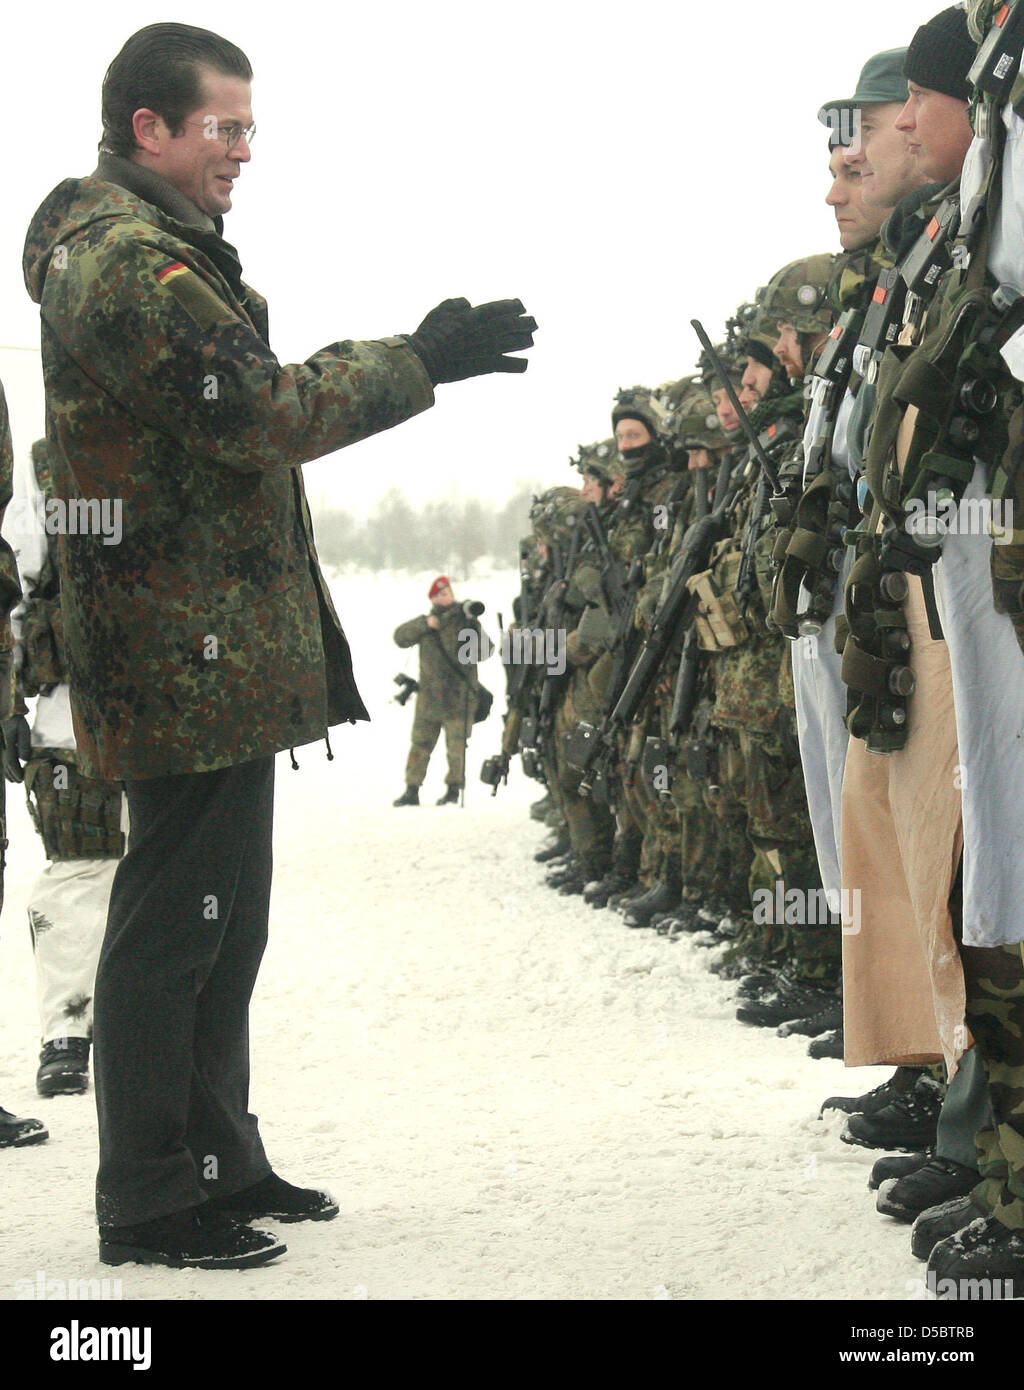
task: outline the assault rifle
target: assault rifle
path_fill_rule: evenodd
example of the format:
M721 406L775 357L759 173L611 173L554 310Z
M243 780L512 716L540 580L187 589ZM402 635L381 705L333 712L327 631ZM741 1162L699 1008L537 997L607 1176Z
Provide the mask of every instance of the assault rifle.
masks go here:
M669 586L625 682L599 729L580 724L575 736L578 761L573 764L584 774L580 786L580 793L585 795L607 779L607 768L613 756L617 733L631 724L653 688L666 655L678 637L692 628L698 611L699 597L689 589L689 581L708 567L713 546L728 533L748 469L744 466L737 482L724 502L713 511L690 526L669 574Z

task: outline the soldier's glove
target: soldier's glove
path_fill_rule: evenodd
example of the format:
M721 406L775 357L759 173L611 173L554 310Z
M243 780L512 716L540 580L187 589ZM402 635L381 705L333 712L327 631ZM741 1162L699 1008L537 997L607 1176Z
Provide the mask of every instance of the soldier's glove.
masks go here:
M495 372L520 373L526 371L527 359L505 355L532 346L536 321L527 315L521 300L503 300L472 307L465 298L445 300L429 313L414 333L408 336L409 344L421 359L433 385Z
M3 768L5 780L21 784L24 780L24 765L29 761L31 754L31 734L29 725L25 716L17 715L0 723L0 733L3 743Z

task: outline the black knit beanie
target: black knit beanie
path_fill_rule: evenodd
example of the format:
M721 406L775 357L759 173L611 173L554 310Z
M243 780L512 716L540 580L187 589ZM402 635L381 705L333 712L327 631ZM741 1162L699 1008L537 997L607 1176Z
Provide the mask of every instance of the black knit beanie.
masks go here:
M919 28L909 46L903 65L903 73L911 81L923 88L936 91L962 101L970 100L972 88L966 78L977 52L977 44L968 34L966 10L955 4L941 12Z

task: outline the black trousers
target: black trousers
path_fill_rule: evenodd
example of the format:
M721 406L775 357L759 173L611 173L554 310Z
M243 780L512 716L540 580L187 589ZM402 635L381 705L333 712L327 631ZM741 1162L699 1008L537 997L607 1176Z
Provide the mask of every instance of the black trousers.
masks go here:
M249 1104L248 1006L266 943L271 885L274 758L214 771L125 782L131 824L127 850L114 878L106 932L97 972L94 1005L94 1075L99 1127L98 1216L102 1225L131 1225L195 1205L207 1195L230 1194L262 1179L270 1169Z

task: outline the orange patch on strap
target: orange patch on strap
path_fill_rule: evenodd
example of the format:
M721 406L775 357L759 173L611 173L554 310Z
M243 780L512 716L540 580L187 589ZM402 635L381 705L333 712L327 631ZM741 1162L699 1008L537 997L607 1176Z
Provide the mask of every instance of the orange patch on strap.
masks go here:
M888 291L883 287L879 286L875 290L872 297L874 303L884 303L888 296Z
M188 267L179 261L169 263L156 272L156 278L163 284L170 280L188 272Z

